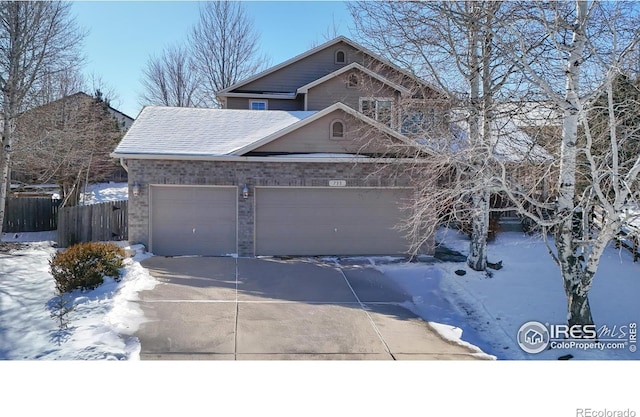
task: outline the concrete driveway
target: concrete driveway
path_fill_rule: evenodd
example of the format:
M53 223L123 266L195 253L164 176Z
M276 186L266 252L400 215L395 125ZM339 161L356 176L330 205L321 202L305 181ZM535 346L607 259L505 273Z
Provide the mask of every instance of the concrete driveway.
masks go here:
M426 323L398 304L409 299L408 295L375 269L358 267L338 267L334 264L299 259L291 260L218 257L152 257L141 262L161 283L152 290L142 292L140 304L148 321L141 326L137 334L141 342L141 359L224 359L229 360L308 359L475 359L470 350L442 339Z

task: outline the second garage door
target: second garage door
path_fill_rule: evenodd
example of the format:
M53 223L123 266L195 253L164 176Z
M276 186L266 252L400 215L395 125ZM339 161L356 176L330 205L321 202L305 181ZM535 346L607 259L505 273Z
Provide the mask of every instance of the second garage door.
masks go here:
M154 254L166 256L189 255L213 256L236 253L237 220L237 187L173 186L151 186L151 250Z
M404 254L408 249L408 243L402 232L396 229L403 216L402 206L407 203L412 194L410 189L309 188L256 188L255 255L381 255Z

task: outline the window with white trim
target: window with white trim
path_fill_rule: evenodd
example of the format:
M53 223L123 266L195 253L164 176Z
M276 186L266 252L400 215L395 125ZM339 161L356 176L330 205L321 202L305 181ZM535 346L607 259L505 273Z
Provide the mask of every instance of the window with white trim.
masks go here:
M330 138L333 139L337 140L344 139L345 137L345 123L341 120L333 120L330 126Z
M346 62L346 53L342 50L337 50L335 53L335 63L338 64L345 64Z
M267 100L250 100L250 110L266 110L268 109L268 105Z
M393 98L360 98L359 102L360 106L360 112L373 119L390 127L392 127L393 113Z

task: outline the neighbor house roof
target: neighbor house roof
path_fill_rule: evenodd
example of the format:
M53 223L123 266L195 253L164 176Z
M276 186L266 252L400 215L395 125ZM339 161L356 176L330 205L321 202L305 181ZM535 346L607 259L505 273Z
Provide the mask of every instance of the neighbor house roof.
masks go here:
M496 159L509 163L518 163L522 162L543 163L552 161L554 157L541 146L539 145L509 117L497 117L491 124L491 130L487 143ZM451 127L455 137L453 141L447 141L447 145L454 153L469 146L469 126L467 120L459 120L452 123Z
M215 109L166 107L149 106L143 109L114 152L113 156L130 155L165 155L220 156L233 154L237 149L242 148L311 116L315 112L299 112Z

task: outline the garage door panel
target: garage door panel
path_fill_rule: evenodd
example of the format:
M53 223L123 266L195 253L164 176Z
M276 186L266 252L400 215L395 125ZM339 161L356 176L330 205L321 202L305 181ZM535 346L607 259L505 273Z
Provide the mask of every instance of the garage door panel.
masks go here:
M403 213L401 209L403 202L410 198L411 191L407 189L337 189L309 188L305 189L273 188L257 188L256 193L256 255L358 255L395 254L406 253L408 246L405 237L396 227L401 221Z
M205 256L222 255L236 252L236 187L231 188L205 187L164 187L156 186L152 187L151 226L151 249L155 254L168 256L187 255L201 255Z

